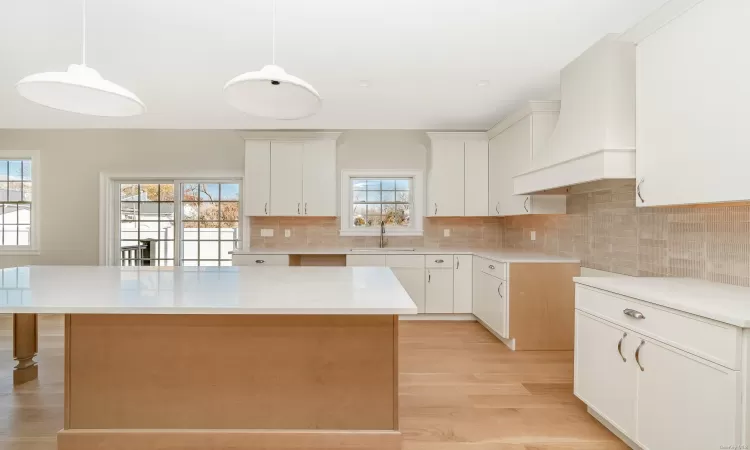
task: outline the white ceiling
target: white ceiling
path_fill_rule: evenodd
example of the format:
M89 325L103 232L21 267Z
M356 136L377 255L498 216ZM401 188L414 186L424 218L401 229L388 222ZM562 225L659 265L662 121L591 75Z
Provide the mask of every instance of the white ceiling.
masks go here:
M317 116L298 121L273 121L256 119L232 109L222 98L223 83L240 73L258 69L271 60L271 0L88 0L88 64L110 80L135 92L147 105L147 115L131 118L97 118L50 110L20 98L13 85L24 76L36 72L65 70L68 64L80 62L81 0L17 0L0 2L0 128L329 129L487 129L525 100L550 98L556 95L559 69L605 34L623 32L667 0L277 0L277 64L312 84L324 98L323 109ZM370 81L370 88L359 87L361 79ZM490 80L489 86L478 87L479 80Z

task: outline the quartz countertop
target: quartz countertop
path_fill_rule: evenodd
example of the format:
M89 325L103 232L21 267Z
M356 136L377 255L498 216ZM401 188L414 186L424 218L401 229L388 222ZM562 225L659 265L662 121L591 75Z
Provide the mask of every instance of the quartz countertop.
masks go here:
M527 252L514 249L478 249L456 248L424 248L417 247L412 250L400 250L392 248L369 248L365 250L355 250L351 248L329 247L302 247L298 248L285 248L281 249L271 248L252 248L248 250L237 250L232 253L238 255L346 255L377 255L381 254L402 255L464 254L472 255L492 260L497 262L518 263L580 263L580 259L548 255L536 252Z
M750 328L750 288L717 283L694 279L678 278L624 277L577 277L573 280L579 284L630 297L658 305L744 328Z
M377 267L115 267L93 266L27 266L0 270L0 313L161 314L225 314L380 315L417 314L417 307L390 269Z

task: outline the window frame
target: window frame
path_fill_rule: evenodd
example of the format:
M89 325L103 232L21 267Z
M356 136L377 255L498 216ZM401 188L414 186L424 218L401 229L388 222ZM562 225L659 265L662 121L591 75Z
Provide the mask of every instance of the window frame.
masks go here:
M239 197L238 236L237 243L239 248L245 245L244 236L249 235L247 231L248 221L243 212L244 202L243 198L244 194L243 177L239 176L215 176L211 177L191 176L168 177L162 176L118 176L102 173L100 177L100 216L99 220L100 240L99 265L108 266L119 266L120 224L120 191L118 187L121 184L173 184L178 188L184 184L201 183L205 184L218 183L233 183L239 185ZM182 266L182 208L183 194L181 189L176 189L175 194L175 218L174 263L172 267Z
M41 180L40 154L40 150L0 150L0 159L7 160L30 160L32 165L31 173L32 195L31 206L30 241L30 245L20 245L10 246L0 245L0 255L39 255L41 247L40 237L41 209L40 192Z
M381 179L400 178L411 178L411 199L410 222L409 226L401 228L387 227L386 236L423 236L424 188L423 172L418 170L400 170L384 169L382 170L343 170L341 175L340 188L341 199L340 204L340 236L380 236L380 227L356 227L352 225L353 215L353 200L352 179L365 178Z

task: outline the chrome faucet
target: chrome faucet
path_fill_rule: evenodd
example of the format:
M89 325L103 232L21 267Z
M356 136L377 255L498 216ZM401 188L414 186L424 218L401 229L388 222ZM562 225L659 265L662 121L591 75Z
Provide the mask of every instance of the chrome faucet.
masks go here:
M384 248L387 244L387 240L385 238L385 222L381 220L380 228L381 226L380 235L380 239L379 246L380 248Z

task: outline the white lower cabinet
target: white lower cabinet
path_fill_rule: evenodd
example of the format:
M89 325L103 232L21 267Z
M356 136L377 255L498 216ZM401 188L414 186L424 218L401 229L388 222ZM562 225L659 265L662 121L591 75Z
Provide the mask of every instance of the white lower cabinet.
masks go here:
M509 336L508 329L508 323L507 282L495 275L488 274L487 271L491 271L501 263L494 263L484 259L474 258L473 267L474 295L472 309L473 314L479 319L496 334L505 338ZM488 269L491 265L493 269Z
M426 291L425 308L425 313L453 313L453 303L454 299L453 292L453 267L447 268L427 268L425 272Z
M472 313L473 296L472 277L472 265L473 255L454 255L453 270L454 274L453 297L453 313L459 314Z
M742 373L717 364L678 348L685 345L679 341L672 341L668 344L649 336L680 332L680 328L688 329L697 321L705 322L709 320L686 315L677 311L661 310L674 317L669 318L649 313L635 320L627 312L648 307L631 299L621 321L609 315L608 298L617 299L621 297L601 291L578 287L576 297L576 305L574 393L602 418L642 449L655 450L701 450L711 448L740 448L748 443L742 433ZM593 294L599 296L599 301L595 303L588 301ZM590 298L579 304L583 292ZM717 326L727 326L713 322Z

